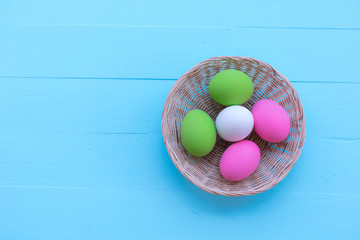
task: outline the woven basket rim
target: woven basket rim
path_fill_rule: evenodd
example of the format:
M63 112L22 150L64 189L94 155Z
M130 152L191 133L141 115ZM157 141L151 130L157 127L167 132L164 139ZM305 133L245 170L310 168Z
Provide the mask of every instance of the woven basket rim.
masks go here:
M189 70L176 80L169 93L164 104L162 115L161 129L164 142L169 155L176 168L181 172L183 176L195 185L201 189L207 192L218 195L231 196L237 196L252 195L263 192L275 186L286 177L299 158L302 151L303 147L306 137L306 129L304 112L302 103L296 91L288 79L270 65L260 60L249 57L241 56L220 56L216 57L212 57L208 59L197 64ZM203 66L210 62L216 61L220 61L225 60L244 61L242 60L254 61L263 66L265 66L273 72L274 76L278 76L292 88L292 93L297 102L299 107L298 112L302 116L301 133L301 140L302 142L299 149L300 153L294 157L292 162L285 168L281 171L281 175L272 181L268 181L266 185L261 188L252 190L245 193L230 193L227 191L215 190L205 185L199 184L196 183L191 175L182 168L175 159L176 157L173 153L170 144L167 140L166 123L164 119L167 111L170 106L169 103L171 100L171 96L180 83L181 85L185 81L189 74L195 73L193 72L199 70Z

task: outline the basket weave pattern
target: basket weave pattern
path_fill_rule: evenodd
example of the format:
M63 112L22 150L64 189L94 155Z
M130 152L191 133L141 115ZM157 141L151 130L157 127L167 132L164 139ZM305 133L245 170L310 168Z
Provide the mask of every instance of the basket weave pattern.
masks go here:
M177 80L171 90L166 100L162 117L162 132L165 144L171 159L180 172L190 181L205 191L215 194L229 196L235 196L250 195L262 192L274 186L286 176L300 156L305 140L305 122L302 104L296 92L289 81L282 75L269 65L258 60L247 57L214 57L200 63L195 66ZM219 164L222 155L226 148L231 144L218 136L214 149L207 155L203 157L195 157L189 154L181 144L180 133L181 121L188 112L193 109L200 109L204 111L215 121L218 114L225 107L215 102L211 97L208 91L209 82L215 74L226 69L235 69L245 72L254 82L254 93L251 99L242 105L251 111L252 107L259 99L270 99L276 101L286 110L290 117L291 129L289 136L282 142L275 144L264 141L253 131L246 139L253 141L258 145L261 151L261 161L255 172L246 179L236 182L228 181L220 175Z

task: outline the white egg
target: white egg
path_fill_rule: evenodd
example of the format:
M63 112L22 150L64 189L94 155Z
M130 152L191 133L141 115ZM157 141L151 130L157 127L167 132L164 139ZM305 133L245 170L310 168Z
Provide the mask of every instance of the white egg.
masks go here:
M230 106L222 110L219 114L216 119L215 125L217 130L220 137L227 141L234 142L242 140L248 136L251 132L253 128L254 124L254 118L249 110L242 106L234 105L235 106Z

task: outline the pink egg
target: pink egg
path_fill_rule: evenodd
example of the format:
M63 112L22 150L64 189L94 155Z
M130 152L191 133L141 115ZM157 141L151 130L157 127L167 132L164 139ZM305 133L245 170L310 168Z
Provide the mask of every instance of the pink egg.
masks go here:
M269 142L274 143L280 142L286 139L290 131L290 122L289 117L287 113L283 107L276 102L271 100L264 99L255 103L252 109L252 113L254 120L254 128L257 134L263 139Z
M231 145L225 150L221 158L220 165L220 171L223 177L231 181L238 181L246 178L252 174L256 169L260 161L260 150L258 146L254 142L247 140L242 140Z

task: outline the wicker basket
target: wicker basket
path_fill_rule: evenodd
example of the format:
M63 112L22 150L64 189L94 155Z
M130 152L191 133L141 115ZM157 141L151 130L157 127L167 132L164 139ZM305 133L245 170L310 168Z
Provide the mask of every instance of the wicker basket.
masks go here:
M195 66L177 80L171 90L166 100L162 117L162 133L166 147L171 158L178 170L190 181L202 189L210 193L228 196L237 196L257 194L274 186L286 176L299 157L305 141L305 122L302 104L296 92L289 81L271 66L261 61L247 57L229 57L214 57L200 63ZM208 91L208 83L215 74L226 69L235 69L245 72L254 81L254 93L251 99L243 105L250 110L256 101L263 99L271 99L283 106L289 115L291 123L291 132L285 141L276 144L267 142L261 139L254 131L246 138L257 143L261 150L261 161L255 172L246 179L236 182L229 181L222 177L219 170L219 162L224 151L231 143L225 141L218 136L214 149L207 155L203 157L194 157L187 152L181 144L180 135L180 124L186 113L193 109L200 109L208 113L214 121L219 112L225 107L215 102L211 97Z

